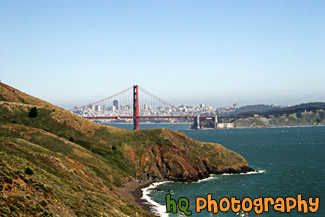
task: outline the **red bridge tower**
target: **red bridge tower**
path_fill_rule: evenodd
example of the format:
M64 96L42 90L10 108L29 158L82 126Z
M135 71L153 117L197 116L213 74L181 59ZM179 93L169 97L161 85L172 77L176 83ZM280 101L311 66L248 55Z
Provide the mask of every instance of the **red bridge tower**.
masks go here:
M134 85L133 88L133 118L134 126L134 130L136 130L140 129L139 121L140 121L139 105L138 90L138 85Z

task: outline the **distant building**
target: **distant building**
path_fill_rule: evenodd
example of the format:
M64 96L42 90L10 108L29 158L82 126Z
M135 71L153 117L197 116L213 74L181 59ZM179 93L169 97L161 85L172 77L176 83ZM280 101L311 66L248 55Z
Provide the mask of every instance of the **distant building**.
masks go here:
M204 108L204 104L200 104L200 108Z
M95 111L97 111L97 112L101 111L101 109L100 105L96 105L95 107Z
M90 109L91 111L95 111L95 105L90 105Z
M114 100L113 103L113 107L114 105L117 110L118 110L119 106L118 105L118 100Z
M234 123L218 123L217 126L217 128L234 128L235 127Z

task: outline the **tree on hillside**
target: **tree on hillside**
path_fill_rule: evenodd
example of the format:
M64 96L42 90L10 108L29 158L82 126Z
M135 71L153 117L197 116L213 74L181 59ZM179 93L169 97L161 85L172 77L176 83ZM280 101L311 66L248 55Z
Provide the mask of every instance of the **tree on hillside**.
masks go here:
M36 118L38 115L37 107L33 107L33 109L32 107L29 113L29 118Z

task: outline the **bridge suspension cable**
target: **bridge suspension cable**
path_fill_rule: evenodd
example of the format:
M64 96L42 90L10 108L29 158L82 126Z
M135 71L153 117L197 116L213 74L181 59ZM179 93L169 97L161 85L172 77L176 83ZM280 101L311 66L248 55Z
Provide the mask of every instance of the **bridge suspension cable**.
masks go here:
M133 101L132 96L133 98L132 90L132 86L128 88L115 94L100 100L81 106L68 110L71 111L75 111L80 110L91 107L91 106L96 105L100 105L104 107L105 107L105 105L108 107L113 105L113 100L117 102L116 103L115 105L117 110L120 108L118 107L131 105ZM173 105L151 93L143 88L139 86L139 104L142 109L141 108L141 113L143 113L145 109L145 107L151 107L156 109L163 106L169 108L173 107Z
M148 91L143 88L139 86L139 89L145 94L146 94L154 99L168 107L173 107L173 105L161 99Z
M162 119L194 119L194 125L198 128L200 128L199 122L208 120L214 122L216 128L217 126L218 118L239 118L241 117L230 116L218 117L214 115L212 116L201 116L192 114L182 115L180 110L166 101L161 99L143 88L135 85L101 100L96 101L83 106L77 107L70 110L72 112L83 117L94 120L97 119L110 121L116 119L124 119L130 122L133 118L134 129L140 129L140 119L153 119L157 120Z

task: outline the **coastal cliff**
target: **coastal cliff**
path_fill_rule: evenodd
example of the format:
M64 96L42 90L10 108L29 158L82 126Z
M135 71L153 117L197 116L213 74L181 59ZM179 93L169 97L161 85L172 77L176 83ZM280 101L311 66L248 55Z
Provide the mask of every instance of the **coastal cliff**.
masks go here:
M25 213L31 215L42 214L72 216L136 216L151 216L152 214L129 203L115 194L115 189L131 181L163 180L184 181L190 182L205 178L212 174L227 172L238 173L252 170L242 156L225 148L219 144L209 143L203 143L189 138L183 133L166 129L157 129L130 131L97 124L44 101L37 99L0 82L0 208L1 213L13 214Z

